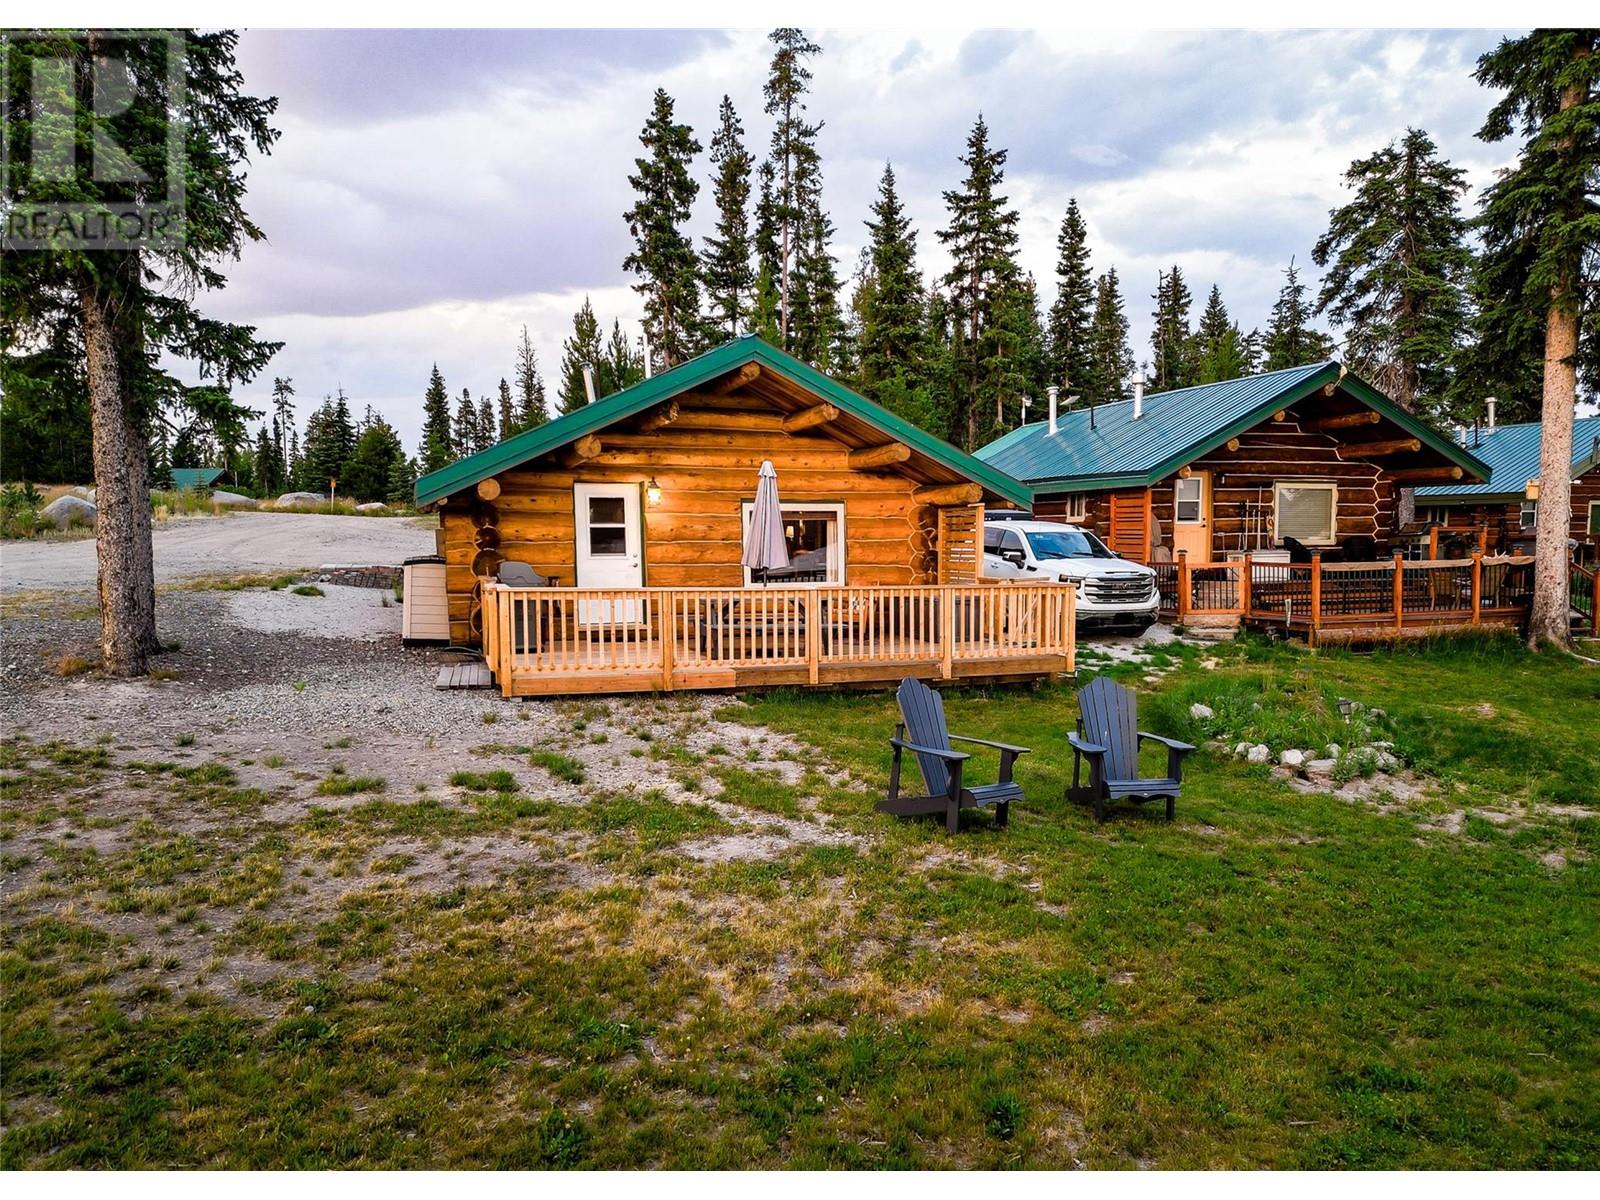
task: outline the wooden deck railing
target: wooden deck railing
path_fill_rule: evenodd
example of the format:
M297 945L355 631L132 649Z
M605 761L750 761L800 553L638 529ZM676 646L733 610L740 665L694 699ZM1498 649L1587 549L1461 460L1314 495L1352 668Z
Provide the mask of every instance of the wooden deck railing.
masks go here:
M1587 636L1600 638L1600 590L1596 587L1600 580L1600 568L1587 568L1569 560L1569 606L1579 619L1578 623Z
M986 582L972 585L784 588L510 588L482 580L485 658L505 694L657 689L892 680L909 673L946 679L978 675L1038 674L1075 669L1075 589L1065 584Z
M1515 624L1525 619L1530 604L1533 559L1529 557L1486 557L1478 553L1467 559L1419 561L1401 559L1356 563L1324 563L1317 554L1308 565L1258 561L1248 557L1230 562L1191 562L1182 554L1176 562L1156 564L1163 616L1181 622L1195 616L1236 616L1254 625L1276 625L1318 637L1322 631L1392 633L1450 624Z

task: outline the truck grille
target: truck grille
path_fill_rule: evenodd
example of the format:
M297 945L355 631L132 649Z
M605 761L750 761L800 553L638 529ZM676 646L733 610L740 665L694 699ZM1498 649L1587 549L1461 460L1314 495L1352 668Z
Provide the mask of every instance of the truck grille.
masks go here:
M1114 604L1126 604L1147 601L1152 597L1154 588L1154 576L1130 573L1087 578L1084 583L1085 598L1097 603Z

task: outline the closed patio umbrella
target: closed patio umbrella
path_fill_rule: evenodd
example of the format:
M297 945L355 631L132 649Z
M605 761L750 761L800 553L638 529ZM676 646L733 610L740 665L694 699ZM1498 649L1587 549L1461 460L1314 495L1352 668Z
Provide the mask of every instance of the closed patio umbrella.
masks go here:
M775 468L770 460L764 460L760 468L757 491L750 525L745 535L741 562L765 583L769 570L786 568L791 565L784 534Z

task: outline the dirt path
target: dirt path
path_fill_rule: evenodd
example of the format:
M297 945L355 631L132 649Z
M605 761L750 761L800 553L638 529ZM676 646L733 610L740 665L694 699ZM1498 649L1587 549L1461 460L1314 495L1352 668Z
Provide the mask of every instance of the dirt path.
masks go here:
M202 518L174 519L157 526L154 535L154 561L158 583L204 575L277 571L333 564L397 565L407 557L431 553L435 544L431 528L418 519L261 512ZM10 542L0 549L0 585L8 592L31 590L77 591L94 589L97 576L94 540L62 542Z

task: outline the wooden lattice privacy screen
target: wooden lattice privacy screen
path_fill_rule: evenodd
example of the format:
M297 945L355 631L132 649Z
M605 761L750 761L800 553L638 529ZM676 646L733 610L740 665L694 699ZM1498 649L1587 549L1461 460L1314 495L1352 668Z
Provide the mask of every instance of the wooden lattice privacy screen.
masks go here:
M1109 524L1109 547L1123 557L1135 561L1148 562L1151 555L1151 493L1147 490L1115 492L1109 496L1110 519Z
M976 582L981 575L981 561L984 517L984 505L976 505L940 508L938 518L938 580L940 584L963 584Z

